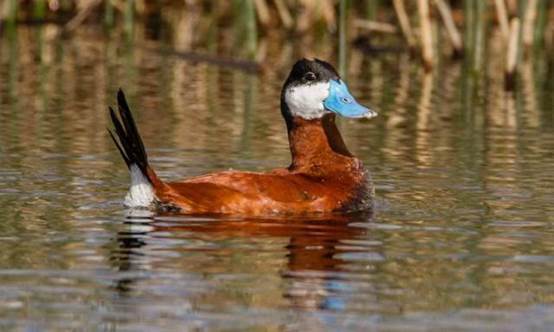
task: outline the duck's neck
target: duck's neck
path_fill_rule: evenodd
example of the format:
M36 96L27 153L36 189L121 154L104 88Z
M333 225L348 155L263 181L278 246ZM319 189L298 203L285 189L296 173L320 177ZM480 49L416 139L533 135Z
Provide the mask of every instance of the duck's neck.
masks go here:
M328 114L318 119L307 120L296 117L292 118L288 123L288 135L292 158L291 170L310 171L316 169L324 172L326 167L334 169L338 166L349 164L347 163L354 158L348 150L336 126L334 114Z

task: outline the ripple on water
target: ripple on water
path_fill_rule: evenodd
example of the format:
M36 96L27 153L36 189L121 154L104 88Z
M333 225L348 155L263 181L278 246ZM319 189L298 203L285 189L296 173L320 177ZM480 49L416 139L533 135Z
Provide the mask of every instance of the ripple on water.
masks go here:
M377 194L374 214L322 216L290 219L157 215L143 211L125 211L121 205L128 183L128 173L104 130L109 126L106 105L114 104L116 87L124 86L149 153L149 160L163 178L176 179L220 169L260 170L289 164L288 142L279 110L281 73L249 74L165 56L100 37L82 28L70 40L36 41L40 27L18 28L14 38L1 38L0 67L0 330L118 330L141 331L170 330L373 330L490 330L497 331L548 330L554 323L554 231L554 175L554 137L550 110L541 108L551 98L541 89L549 84L528 85L530 80L520 82L525 89L510 95L493 78L480 79L476 97L467 94L475 89L462 67L444 64L434 76L417 71L407 56L378 56L348 76L353 93L374 105L381 115L370 122L340 121L340 128L349 147L372 172ZM44 56L36 58L36 44Z

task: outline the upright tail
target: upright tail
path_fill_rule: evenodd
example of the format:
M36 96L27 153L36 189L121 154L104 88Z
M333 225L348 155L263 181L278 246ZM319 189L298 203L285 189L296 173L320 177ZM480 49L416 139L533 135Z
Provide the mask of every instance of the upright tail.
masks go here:
M131 207L148 207L154 202L155 198L153 184L157 179L152 178L156 175L149 171L147 155L141 138L122 90L120 89L117 94L118 108L119 118L113 108L109 107L110 114L114 127L117 140L112 131L108 130L110 135L121 155L128 167L131 174L131 186L125 200L125 205Z

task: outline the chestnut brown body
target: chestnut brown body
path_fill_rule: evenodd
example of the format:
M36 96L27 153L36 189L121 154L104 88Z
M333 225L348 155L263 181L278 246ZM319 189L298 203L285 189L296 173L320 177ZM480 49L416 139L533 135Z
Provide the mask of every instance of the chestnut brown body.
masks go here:
M284 214L308 214L312 213L365 210L371 207L373 188L368 174L360 160L352 156L346 148L334 123L334 115L330 114L322 118L313 120L295 119L289 129L289 140L293 163L287 168L276 169L265 173L227 171L190 178L181 182L164 182L157 177L152 169L148 168L148 175L152 182L160 205L178 208L182 213L200 214L205 213L259 215Z

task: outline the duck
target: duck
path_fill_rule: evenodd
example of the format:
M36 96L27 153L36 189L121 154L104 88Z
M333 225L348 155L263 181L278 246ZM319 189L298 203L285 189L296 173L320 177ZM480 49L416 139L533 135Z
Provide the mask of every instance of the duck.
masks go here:
M109 112L113 125L113 130L108 129L109 134L127 166L130 174L131 184L123 202L126 207L132 209L149 209L155 211L172 211L180 214L201 215L240 215L249 217L279 215L303 215L345 213L370 210L373 204L375 193L370 174L361 161L349 151L336 125L336 116L360 119L369 119L378 115L375 111L358 103L349 91L348 87L331 64L323 60L302 58L294 64L281 90L280 107L286 126L292 162L288 167L278 168L265 172L256 172L228 170L196 176L173 182L161 179L149 163L147 153L123 91L119 89L117 93L117 112L109 106Z

